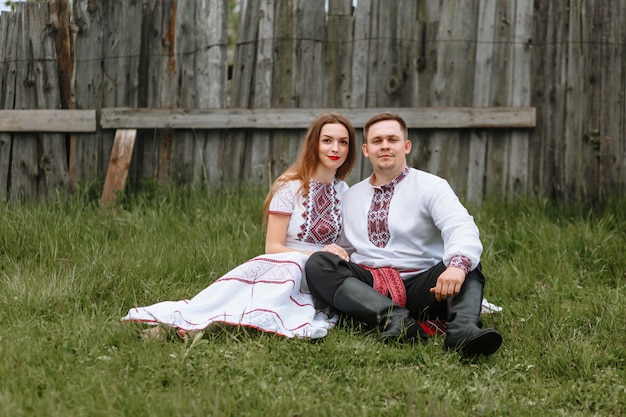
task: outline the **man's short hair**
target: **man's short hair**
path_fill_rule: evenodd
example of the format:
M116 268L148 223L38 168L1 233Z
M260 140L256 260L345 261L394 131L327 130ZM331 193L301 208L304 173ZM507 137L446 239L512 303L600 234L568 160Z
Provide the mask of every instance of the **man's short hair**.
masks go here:
M388 120L394 120L398 122L404 134L404 140L408 139L408 129L406 123L399 115L390 113L381 113L372 117L365 122L363 129L363 135L364 143L367 143L367 137L369 129L373 124L383 121Z

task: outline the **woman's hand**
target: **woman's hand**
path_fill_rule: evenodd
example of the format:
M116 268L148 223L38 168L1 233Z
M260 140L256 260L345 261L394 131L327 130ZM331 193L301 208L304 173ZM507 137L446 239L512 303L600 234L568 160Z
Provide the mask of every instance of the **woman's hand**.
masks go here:
M321 250L321 251L328 252L334 254L340 258L345 261L349 261L349 257L347 251L340 246L336 244L332 244L328 245Z

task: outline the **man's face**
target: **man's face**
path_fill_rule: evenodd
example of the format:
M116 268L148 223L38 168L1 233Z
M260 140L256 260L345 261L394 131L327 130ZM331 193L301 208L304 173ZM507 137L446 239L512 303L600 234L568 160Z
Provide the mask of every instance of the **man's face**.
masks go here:
M411 142L404 137L404 133L399 123L394 120L385 120L375 123L369 127L366 143L362 145L362 150L365 157L369 159L375 172L381 174L393 175L400 172L406 164L406 155L411 151Z

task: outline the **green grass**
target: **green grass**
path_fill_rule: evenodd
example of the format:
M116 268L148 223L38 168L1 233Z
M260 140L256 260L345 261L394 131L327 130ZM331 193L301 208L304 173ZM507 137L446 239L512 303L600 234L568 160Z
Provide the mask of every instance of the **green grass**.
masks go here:
M485 251L482 263L488 280L485 296L505 309L502 313L484 317L485 325L499 328L506 342L494 356L470 362L442 349L442 337L421 346L381 345L357 324L344 321L319 343L236 329L216 330L192 341L140 341L140 325L117 321L132 307L169 299L189 298L225 272L264 250L260 208L264 195L261 190L235 189L224 192L156 190L135 196L122 196L122 207L102 211L89 189L48 204L1 204L0 213L0 415L13 416L445 416L601 416L620 415L626 411L626 197L587 207L532 200L510 203L487 202L472 211L481 230Z

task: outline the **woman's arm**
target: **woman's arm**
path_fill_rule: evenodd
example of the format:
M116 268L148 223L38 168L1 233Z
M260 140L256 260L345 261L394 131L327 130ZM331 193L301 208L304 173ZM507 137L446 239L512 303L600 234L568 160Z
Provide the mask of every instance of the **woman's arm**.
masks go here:
M275 214L270 213L268 216L267 225L267 229L265 247L265 252L269 254L276 253L297 251L309 255L314 251L296 250L285 245L286 238L290 217L289 215ZM347 252L339 246L333 243L322 249L322 251L333 253L345 260L348 260Z
M269 254L294 251L294 249L285 246L286 237L291 215L275 214L270 213L268 216L265 248L265 252ZM312 252L299 251L308 254Z

